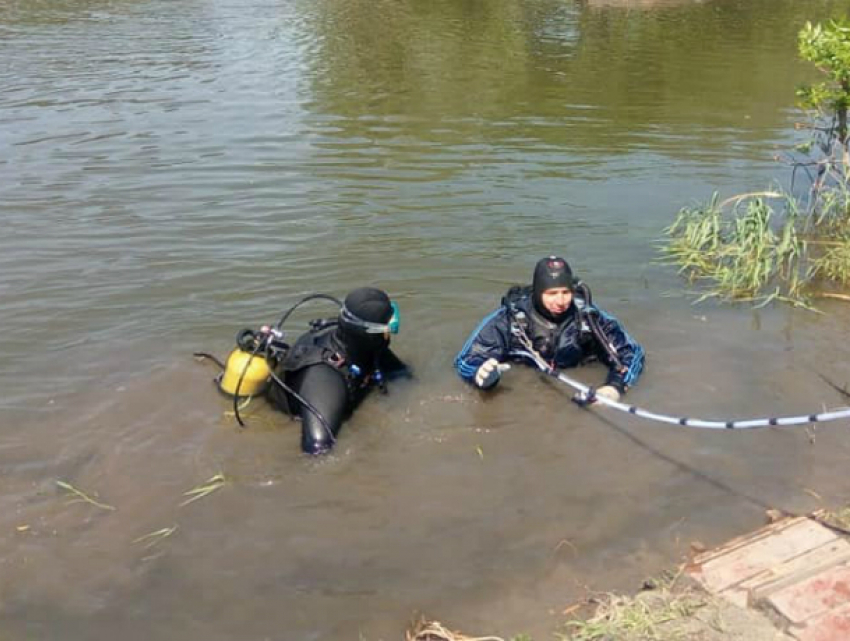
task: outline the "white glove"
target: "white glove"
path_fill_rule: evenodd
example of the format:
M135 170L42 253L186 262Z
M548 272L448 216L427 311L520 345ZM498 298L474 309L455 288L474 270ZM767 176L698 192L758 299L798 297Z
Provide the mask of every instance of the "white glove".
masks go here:
M493 387L499 381L502 373L510 368L510 364L504 363L500 363L494 358L490 358L481 365L476 372L474 379L475 385L483 389L487 389Z
M619 401L620 397L619 391L614 387L610 385L606 385L596 389L594 394L598 397L604 397L610 400L615 401Z

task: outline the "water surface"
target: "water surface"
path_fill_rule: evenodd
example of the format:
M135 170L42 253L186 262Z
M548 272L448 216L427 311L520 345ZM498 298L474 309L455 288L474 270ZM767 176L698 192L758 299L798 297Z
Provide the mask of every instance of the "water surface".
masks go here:
M850 446L846 425L720 433L657 426L605 411L584 412L569 402L569 391L516 367L489 399L460 384L449 364L470 331L510 285L528 278L537 257L562 253L647 350L649 367L629 399L650 409L711 419L809 412L844 403L818 376L847 383L848 310L825 303L825 316L779 308L695 306L673 268L657 264L657 240L680 206L711 195L763 189L789 174L772 157L794 141L794 87L815 73L796 59L796 34L805 22L847 12L850 3L824 0L494 1L186 0L41 0L0 5L0 386L0 624L7 639L396 639L419 612L472 632L551 634L564 607L590 590L628 589L682 559L695 539L710 545L759 525L768 506L802 511L847 500L850 484L844 473ZM210 381L216 367L191 359L197 349L226 355L237 330L271 322L304 293L319 290L340 296L362 283L383 286L400 302L404 325L393 346L416 370L416 379L369 400L346 428L332 457L311 461L298 453L298 427L255 402L241 431ZM222 472L228 485L182 508L185 492ZM117 510L66 501L57 479L87 491ZM588 367L576 376L597 383L604 372ZM175 526L162 540L142 537Z

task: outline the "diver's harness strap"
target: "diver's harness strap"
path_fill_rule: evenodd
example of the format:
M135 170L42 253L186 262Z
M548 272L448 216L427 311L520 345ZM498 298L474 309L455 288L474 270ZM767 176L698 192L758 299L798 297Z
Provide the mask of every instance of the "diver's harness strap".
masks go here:
M512 351L511 356L529 360L542 372L577 390L573 400L581 406L586 407L592 403L598 403L608 407L652 421L680 426L710 429L749 429L776 426L806 425L811 423L826 422L850 417L850 408L843 408L832 411L813 414L785 417L736 420L709 420L678 417L652 412L633 405L629 405L595 394L595 389L569 377L547 362L534 348L529 337L518 325L513 324L511 332L524 349Z

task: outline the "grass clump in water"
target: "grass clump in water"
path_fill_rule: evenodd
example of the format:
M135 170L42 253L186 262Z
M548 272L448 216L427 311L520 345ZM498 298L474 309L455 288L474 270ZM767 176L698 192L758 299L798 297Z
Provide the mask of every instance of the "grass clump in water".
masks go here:
M716 194L707 205L681 209L673 224L664 231L671 240L664 250L667 258L679 264L680 270L690 281L707 280L711 283L710 289L699 297L699 301L714 296L727 300L768 302L776 298L799 304L803 304L802 287L806 280L807 247L797 230L798 217L793 199L781 193L768 193L771 197L785 202L785 214L781 221L763 195L738 198L719 203Z
M680 265L680 271L692 282L707 282L707 289L697 300L714 297L727 301L749 301L764 304L777 299L808 308L812 296L821 295L849 299L848 295L825 290L850 287L850 132L847 115L850 104L850 20L837 20L824 26L807 24L797 37L800 57L812 63L827 77L823 83L798 89L799 104L809 117L809 124L798 126L810 130L810 140L797 148L787 157L793 169L791 189L740 195L719 203L716 195L707 203L681 209L673 223L664 231L668 239L663 250L666 259ZM795 197L794 180L799 172L808 182L805 197Z
M180 503L180 507L187 505L207 496L222 487L227 481L226 477L221 472L208 479L204 484L203 484L184 492L184 496L190 497Z
M65 490L70 497L72 497L71 502L84 502L104 510L111 511L117 510L114 506L98 501L88 494L80 490L69 483L59 480L56 481L57 486Z
M726 301L753 302L762 305L778 300L809 308L812 296L845 297L828 290L850 286L850 194L844 184L822 188L817 210L806 215L800 212L799 203L792 195L781 192L766 192L756 195L748 194L719 202L716 194L708 203L681 209L672 225L664 230L668 240L662 250L665 260L680 265L679 271L691 282L706 282L708 288L698 297L697 302L713 297Z

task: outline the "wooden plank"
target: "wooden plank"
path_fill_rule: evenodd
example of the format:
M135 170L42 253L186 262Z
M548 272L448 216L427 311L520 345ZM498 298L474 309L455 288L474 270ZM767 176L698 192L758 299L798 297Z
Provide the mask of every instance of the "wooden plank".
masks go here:
M720 593L770 569L775 566L837 539L836 535L826 528L808 519L800 519L786 527L766 531L767 536L761 536L703 563L697 570L689 573L711 593Z
M841 608L832 610L821 616L808 621L803 629L791 631L794 637L801 641L847 641L850 637L850 603Z
M837 539L826 544L808 551L801 555L771 568L767 571L741 583L739 588L748 592L748 604L753 605L793 583L804 580L828 568L850 560L850 543L843 539Z
M717 548L712 549L695 556L692 562L693 565L702 565L714 559L728 554L740 548L751 544L757 541L782 532L790 528L811 520L804 517L795 517L781 520L767 525L755 531L733 538Z
M846 563L825 570L803 581L795 583L772 594L767 600L776 610L794 624L798 625L811 618L835 609L839 609L850 603L850 564Z

